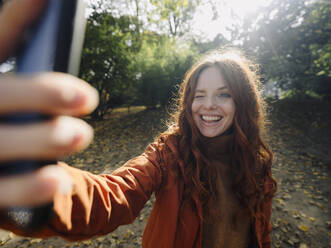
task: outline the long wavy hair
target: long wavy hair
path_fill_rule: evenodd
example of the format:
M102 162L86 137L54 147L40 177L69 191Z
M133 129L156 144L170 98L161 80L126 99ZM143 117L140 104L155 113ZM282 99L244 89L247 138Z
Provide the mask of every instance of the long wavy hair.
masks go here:
M272 151L262 138L264 131L265 124L263 102L259 94L260 81L258 75L258 67L248 60L238 51L232 50L230 51L210 53L197 63L187 72L183 81L180 87L180 94L177 109L173 115L173 120L167 131L158 137L162 139L167 136L175 134L178 138L178 159L182 161L185 166L184 171L184 175L179 175L184 182L183 202L187 202L192 200L192 192L197 191L202 205L206 205L211 198L216 196L217 191L215 174L207 158L202 151L199 139L199 131L193 120L191 108L194 97L195 91L200 74L208 67L213 67L218 68L222 76L228 87L235 104L235 113L232 128L233 130L232 165L234 176L232 187L240 203L248 208L251 216L254 217L258 209L262 209L263 201L271 199L276 191L277 185L271 174L271 168L273 157ZM272 183L272 189L266 193L264 188L267 181Z

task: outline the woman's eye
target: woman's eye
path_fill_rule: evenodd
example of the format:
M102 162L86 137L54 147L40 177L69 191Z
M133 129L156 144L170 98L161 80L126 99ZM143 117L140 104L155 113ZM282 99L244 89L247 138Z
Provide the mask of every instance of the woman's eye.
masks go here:
M203 97L203 95L195 95L194 98L199 98Z
M220 93L219 96L222 97L230 98L232 96L228 93Z

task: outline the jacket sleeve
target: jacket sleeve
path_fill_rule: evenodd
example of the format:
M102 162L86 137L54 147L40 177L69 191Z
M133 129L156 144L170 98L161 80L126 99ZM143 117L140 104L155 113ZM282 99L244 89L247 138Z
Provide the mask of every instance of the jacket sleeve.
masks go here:
M157 190L161 185L165 170L160 162L162 161L160 153L154 143L147 147L146 151L141 155L128 161L125 165L115 171L111 174L97 175L71 167L63 163L59 163L72 177L74 184L74 189L71 194L63 195L56 195L54 199L54 217L51 223L41 231L35 234L28 234L16 229L8 223L1 222L0 227L14 232L19 235L45 238L43 237L60 236L71 241L91 238L92 236L105 234L114 230L120 225L131 223L136 217L146 202L150 197L153 191Z

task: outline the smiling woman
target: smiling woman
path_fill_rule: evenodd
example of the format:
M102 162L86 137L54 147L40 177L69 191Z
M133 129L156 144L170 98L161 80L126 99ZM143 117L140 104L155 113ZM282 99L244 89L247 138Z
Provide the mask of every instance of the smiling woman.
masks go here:
M98 175L72 167L60 162L57 168L68 174L72 191L63 193L53 193L54 213L52 220L37 233L28 233L20 229L12 223L0 217L0 227L14 232L18 234L44 238L52 236L60 236L68 240L78 240L90 238L96 235L104 235L113 231L119 226L133 222L154 192L156 199L143 235L142 247L185 247L270 248L270 236L271 226L270 219L272 198L276 190L276 184L271 174L272 152L262 138L263 120L262 103L256 86L259 81L249 62L241 55L234 56L232 52L216 52L203 58L190 69L181 84L180 99L174 120L167 130L159 135L140 156L132 158L121 167L111 173ZM77 81L80 90L87 89L86 98L94 92L83 82ZM79 136L88 143L86 132L74 125ZM42 143L49 140L53 132L43 133L39 135ZM62 136L72 142L70 138L73 133L71 127L68 132L61 132ZM57 79L56 74L38 78L47 81ZM51 87L62 86L61 82L54 80ZM47 146L51 151L58 151L59 146ZM42 101L37 107L49 106ZM92 98L84 104L95 102L96 98ZM54 113L67 114L66 109ZM25 99L30 94L24 94L19 99ZM69 82L74 83L74 79L70 76ZM9 146L7 141L2 146ZM46 102L52 99L45 97ZM32 77L32 81L39 81ZM0 99L6 99L3 95ZM31 143L32 138L27 140Z
M184 184L180 214L185 215L186 207L191 204L195 205L194 209L202 209L202 242L202 247L234 247L238 248L259 247L270 247L270 230L271 200L276 190L276 183L271 175L272 152L262 138L263 120L262 101L258 90L259 80L254 65L238 52L232 51L213 52L196 63L186 75L181 86L180 106L176 114L175 129L160 135L163 140L175 134L178 153L178 159L183 168L180 174ZM200 202L197 206L196 201L193 197L197 197ZM184 222L180 227L184 228L188 224ZM264 228L263 235L259 232Z
M233 123L233 119L235 111L235 104L229 92L227 85L219 71L216 67L211 67L204 70L201 74L198 80L194 98L192 105L192 114L194 122L203 136L208 137L215 137L224 133Z
M262 104L257 86L259 81L248 60L240 55L234 56L235 52L215 52L198 61L187 73L181 85L179 97L180 101L173 121L167 130L159 135L145 150L142 154L131 159L122 166L111 173L95 174L68 165L60 162L50 170L33 173L25 180L15 177L0 180L0 206L27 206L49 201L53 201L53 216L38 232L23 230L4 216L0 216L0 227L14 232L18 234L44 238L52 236L59 236L71 241L87 239L97 235L104 235L113 231L119 226L133 222L153 193L156 199L142 238L142 248L169 247L179 248L183 247L270 248L270 237L271 225L270 220L272 199L276 190L276 184L271 174L272 152L262 138L263 122ZM97 92L84 81L64 74L54 73L47 73L28 77L9 76L1 77L0 84L4 90L0 90L0 105L5 113L17 112L27 110L51 114L53 119L37 126L30 125L16 127L9 125L0 126L0 159L7 160L19 158L52 158L84 148L91 141L93 134L91 127L81 120L75 119L77 115L91 112L96 106L98 99ZM15 0L16 4L23 3L27 4L33 0ZM69 90L73 97L63 97L64 90ZM67 192L61 187L63 180L67 181ZM20 80L27 84L23 90ZM6 149L12 152L9 159ZM62 117L69 114L73 117ZM13 44L14 40L6 44Z

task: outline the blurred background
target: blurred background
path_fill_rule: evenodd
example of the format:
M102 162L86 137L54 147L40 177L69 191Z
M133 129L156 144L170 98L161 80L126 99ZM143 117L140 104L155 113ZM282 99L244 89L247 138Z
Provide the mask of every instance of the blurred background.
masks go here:
M331 2L326 0L256 0L252 1L240 0L100 0L86 0L88 7L87 14L88 20L86 36L81 65L80 76L98 89L101 96L101 104L93 115L93 119L103 119L104 115L119 106L145 106L149 108L167 105L185 73L197 58L208 51L230 46L242 49L249 57L261 65L262 81L264 85L264 95L271 98L300 97L307 96L320 99L331 99ZM11 70L14 60L10 60L0 67L0 73Z
M201 54L225 46L233 46L241 49L251 58L260 63L263 80L265 95L278 98L298 96L331 99L331 2L326 0L258 0L252 1L236 0L100 0L89 1L88 25L80 75L98 89L102 96L99 108L94 117L101 118L110 109L119 106L143 105L150 108L166 105L187 70Z

